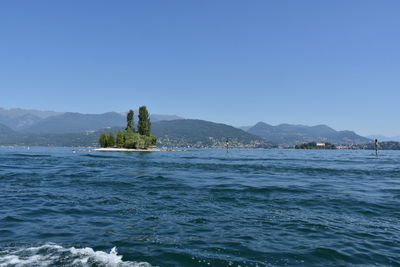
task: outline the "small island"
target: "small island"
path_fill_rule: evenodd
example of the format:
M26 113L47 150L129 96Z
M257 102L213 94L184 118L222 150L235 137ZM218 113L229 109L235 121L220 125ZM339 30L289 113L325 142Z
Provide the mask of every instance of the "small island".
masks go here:
M135 129L134 120L134 111L130 109L127 115L127 128L123 131L121 130L117 132L116 139L113 132L108 133L104 132L100 135L99 142L101 148L94 150L97 151L160 151L156 147L157 137L151 134L151 123L148 110L147 110L146 106L141 106L139 109L139 119L138 123L137 130Z
M316 142L309 142L311 143L307 143L298 145L295 146L295 149L337 149L336 146L330 143Z

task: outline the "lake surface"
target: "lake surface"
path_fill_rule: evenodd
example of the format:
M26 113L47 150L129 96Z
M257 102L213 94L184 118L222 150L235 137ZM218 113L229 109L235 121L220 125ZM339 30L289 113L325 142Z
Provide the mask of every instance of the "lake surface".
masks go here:
M400 266L400 151L383 151L378 159L369 151L231 150L198 150L175 152L132 153L110 152L93 152L70 148L17 148L1 147L0 152L0 266L358 266Z

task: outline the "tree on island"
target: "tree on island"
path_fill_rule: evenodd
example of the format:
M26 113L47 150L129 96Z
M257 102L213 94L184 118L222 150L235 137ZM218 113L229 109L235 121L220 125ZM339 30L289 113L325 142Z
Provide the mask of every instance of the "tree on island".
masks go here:
M122 131L118 131L116 142L116 146L119 148L125 147L124 146L124 141L125 143L124 137L124 133Z
M142 135L149 136L150 136L151 128L151 124L148 111L147 110L146 106L141 106L139 109L139 116L138 129L138 133Z
M107 147L108 141L107 134L103 132L100 137L99 142L101 147Z
M127 127L127 129L125 133L125 137L124 148L132 148L130 149L136 148L136 144L138 139L138 134L134 132L132 128Z
M107 146L110 147L114 147L115 145L115 138L113 133L110 133L108 137L107 138Z
M151 135L151 125L149 113L146 108L147 107L143 106L139 108L139 113L138 132L135 132L134 125L134 114L133 110L129 110L127 117L127 126L125 131L119 131L115 141L114 133L107 134L103 132L99 139L99 143L101 147L116 147L120 148L141 149L145 149L151 146L156 145L157 140L156 136Z
M129 110L129 112L127 114L127 126L125 130L128 131L128 129L132 129L134 132L134 112L133 110Z

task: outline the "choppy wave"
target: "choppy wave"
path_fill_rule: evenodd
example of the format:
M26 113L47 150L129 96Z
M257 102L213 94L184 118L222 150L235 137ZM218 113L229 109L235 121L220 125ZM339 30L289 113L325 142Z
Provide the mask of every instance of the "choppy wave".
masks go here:
M0 267L6 267L11 266L20 267L43 266L81 266L83 267L90 266L125 267L150 267L151 263L143 262L122 261L122 255L118 255L116 247L112 248L110 252L96 251L89 247L83 248L77 248L73 247L69 248L65 248L59 245L50 243L41 246L21 248L12 248L0 251Z
M13 154L9 154L10 157L15 157L28 158L26 157L34 158L38 158L47 157L45 158L51 157L51 155L45 154L35 154L29 153L31 154L23 153L15 153Z
M107 153L80 151L71 154L71 148L16 148L9 150L0 148L0 266L148 266L152 265L169 266L400 266L399 256L400 216L398 205L400 197L400 152L387 151L378 158L370 156L368 151L239 150L194 150L183 153L178 152L145 154L135 153ZM116 250L113 246L119 247L119 255ZM19 244L30 244L23 247Z

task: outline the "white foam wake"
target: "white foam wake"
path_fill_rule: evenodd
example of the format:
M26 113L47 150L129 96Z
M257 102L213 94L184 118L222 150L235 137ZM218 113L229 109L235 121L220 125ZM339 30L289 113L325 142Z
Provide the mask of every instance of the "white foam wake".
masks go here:
M83 266L81 267L91 266L130 267L151 267L150 263L144 262L123 261L122 256L117 254L117 250L115 247L111 249L110 254L102 251L95 251L91 248L87 247L88 248L65 248L56 244L49 243L42 246L25 248L2 250L0 252L0 267L6 267L13 266L17 267L40 266Z

